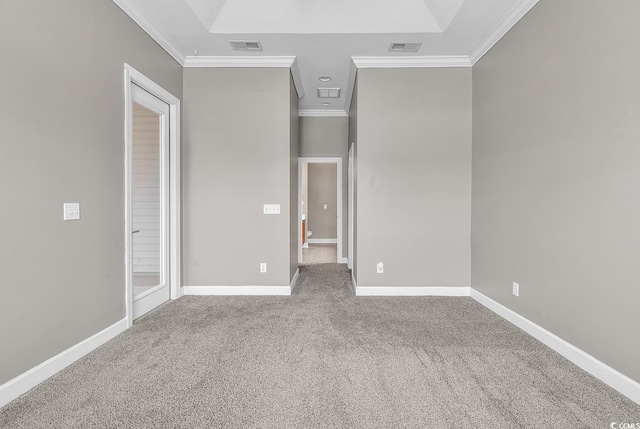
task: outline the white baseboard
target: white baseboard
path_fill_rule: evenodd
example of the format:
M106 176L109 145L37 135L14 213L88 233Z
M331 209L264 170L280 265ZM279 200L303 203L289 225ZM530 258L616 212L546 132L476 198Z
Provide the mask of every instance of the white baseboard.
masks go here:
M633 380L559 337L483 294L471 288L471 297L484 306L509 321L584 370L640 405L640 383Z
M338 260L338 263L343 264L348 264L348 259L347 257L343 257Z
M353 270L351 270L352 287L353 287L354 294L357 296L357 283L354 274Z
M355 286L356 296L449 296L453 297L470 296L470 287L449 287L427 286Z
M297 281L299 277L300 272L299 268L298 268L295 273L293 278L290 284L290 294L292 293L297 283Z
M283 296L290 295L292 290L290 285L282 286L262 286L253 285L249 286L184 286L184 295L209 296L269 296L274 295Z
M125 318L108 327L92 336L69 348L31 369L1 385L0 386L0 407L2 407L34 387L110 340L127 329L127 319Z
M337 239L314 239L308 238L306 242L310 244L337 244Z

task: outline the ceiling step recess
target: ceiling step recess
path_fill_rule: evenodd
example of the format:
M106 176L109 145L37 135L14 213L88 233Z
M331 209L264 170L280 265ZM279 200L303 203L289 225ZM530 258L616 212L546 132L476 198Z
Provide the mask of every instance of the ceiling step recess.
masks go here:
M341 88L317 88L317 94L318 98L340 98Z
M389 51L392 52L416 52L420 49L422 42L417 42L419 43L392 43L390 46Z
M263 51L260 41L248 41L234 40L229 42L233 50L238 51Z

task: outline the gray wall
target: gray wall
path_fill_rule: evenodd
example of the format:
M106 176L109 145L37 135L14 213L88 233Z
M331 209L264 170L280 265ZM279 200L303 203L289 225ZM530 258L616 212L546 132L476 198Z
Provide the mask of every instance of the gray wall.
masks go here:
M462 68L362 69L358 71L357 138L358 191L357 197L358 285L377 286L470 286L470 204L471 182L471 70ZM385 274L376 274L377 261L385 262Z
M357 204L358 200L358 118L358 78L356 74L351 102L349 110L348 125L348 144L354 146L353 155L353 169L352 173L353 177L353 226L352 237L348 237L353 239L352 274L356 284L358 283L357 274L357 266L358 240L357 242L358 230L357 220L358 212L358 208Z
M640 200L638 196L640 145L640 94L638 49L640 2L629 0L610 2L591 0L541 1L473 69L473 160L472 285L476 289L545 328L635 380L640 382L640 343L638 339L638 304L640 300L638 257L640 253ZM520 283L520 298L510 295L513 281Z
M183 256L184 284L190 286L227 285L289 285L291 272L291 226L295 221L291 218L291 191L296 188L292 183L295 150L292 146L292 105L290 71L284 68L207 68L209 69L184 69L183 214ZM263 215L264 203L281 205L281 215ZM268 273L259 273L260 262L268 263Z
M337 239L337 165L325 163L312 163L308 165L308 191L307 206L308 214L307 223L309 230L314 233L309 239ZM324 210L324 204L328 206Z
M290 280L292 280L298 268L298 247L301 240L301 235L299 235L298 200L298 164L299 142L299 127L298 108L299 110L298 96L292 76L290 74L289 81L290 110L289 112L290 138L289 142L290 148L290 153L289 160L290 164L289 183L289 225L290 229L289 236L290 250L289 254Z
M299 152L301 157L338 157L342 158L342 168L343 172L342 185L342 202L343 232L342 255L346 258L348 250L348 153L348 147L349 119L346 117L300 117L300 139Z
M5 62L0 69L2 152L0 159L0 193L4 204L17 209L0 211L0 256L3 287L0 302L0 384L37 365L125 317L124 224L124 106L123 63L127 62L178 97L182 97L182 68L110 0L86 1L57 0L53 1L0 1L0 53ZM67 223L62 220L63 202L80 202L82 220Z

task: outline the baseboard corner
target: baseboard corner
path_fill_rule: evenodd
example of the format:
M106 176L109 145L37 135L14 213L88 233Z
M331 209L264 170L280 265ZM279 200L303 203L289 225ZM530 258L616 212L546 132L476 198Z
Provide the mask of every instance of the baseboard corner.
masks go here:
M290 284L290 294L292 294L297 284L298 278L299 278L300 270L301 269L297 268L292 280Z

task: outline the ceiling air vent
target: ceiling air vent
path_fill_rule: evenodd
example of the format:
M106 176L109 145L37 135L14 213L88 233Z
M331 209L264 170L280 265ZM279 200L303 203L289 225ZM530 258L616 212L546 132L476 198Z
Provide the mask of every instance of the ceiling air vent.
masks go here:
M341 89L339 88L317 88L317 92L318 98L339 98L340 96Z
M416 52L420 49L422 42L417 42L419 43L392 43L390 46L389 51L392 52Z
M259 41L229 41L230 44L233 50L238 51L262 51L262 47Z

